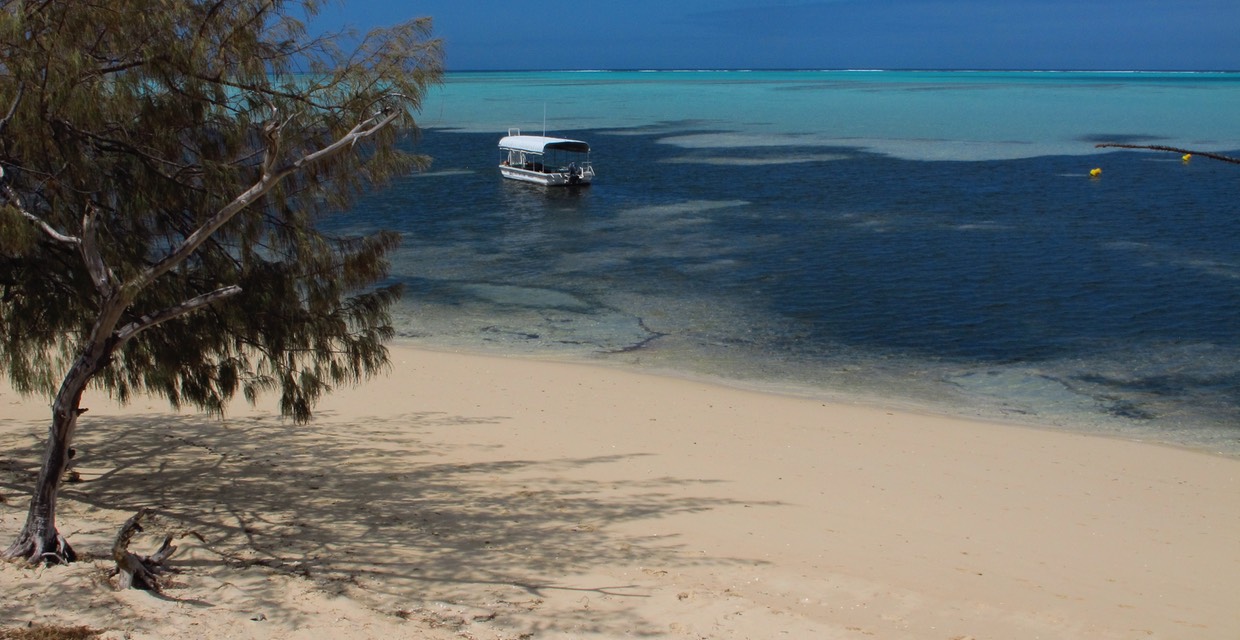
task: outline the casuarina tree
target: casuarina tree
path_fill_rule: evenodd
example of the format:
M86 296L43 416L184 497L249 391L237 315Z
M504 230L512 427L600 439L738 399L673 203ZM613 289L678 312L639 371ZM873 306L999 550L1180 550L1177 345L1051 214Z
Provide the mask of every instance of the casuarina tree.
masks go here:
M394 233L356 235L324 232L316 222L344 208L364 190L426 162L405 150L422 94L441 78L441 48L425 18L364 34L311 35L303 22L317 12L317 2L272 0L0 0L0 361L15 389L52 400L48 441L25 524L3 556L47 563L73 561L75 553L56 527L56 501L77 428L86 425L83 391L95 385L123 402L137 394L163 395L174 407L189 406L219 413L238 393L252 402L265 390L278 396L282 414L295 421L308 420L316 400L336 385L356 382L386 367L390 308L400 289L386 284L387 258L399 240Z

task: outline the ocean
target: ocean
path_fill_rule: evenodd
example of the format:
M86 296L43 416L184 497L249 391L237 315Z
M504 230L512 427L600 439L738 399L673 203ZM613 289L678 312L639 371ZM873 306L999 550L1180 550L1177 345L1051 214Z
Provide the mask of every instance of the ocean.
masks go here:
M1240 156L1240 73L795 71L453 72L425 97L413 150L433 157L431 169L378 189L326 224L344 233L394 228L405 236L391 273L407 290L394 316L400 341L425 347L583 361L718 380L744 388L1045 426L1240 455L1240 166L1172 153L1098 149L1099 142L1169 145ZM510 129L587 140L598 177L590 188L557 191L499 178L497 142Z

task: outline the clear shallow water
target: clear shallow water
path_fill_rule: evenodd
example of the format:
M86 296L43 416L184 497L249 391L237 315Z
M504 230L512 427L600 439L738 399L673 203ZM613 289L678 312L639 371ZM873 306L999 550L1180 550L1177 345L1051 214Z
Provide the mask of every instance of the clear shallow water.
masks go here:
M1240 167L1170 154L1097 151L1097 140L1184 146L1235 153L1240 141L1240 74L1198 74L795 72L457 73L426 100L417 150L435 157L433 168L372 195L333 223L347 229L393 228L406 235L392 273L409 288L396 320L403 339L431 346L575 358L721 377L759 388L921 406L963 415L1002 418L1240 453ZM499 179L495 143L510 125L540 133L545 102L548 132L590 140L599 179L589 190L551 191Z

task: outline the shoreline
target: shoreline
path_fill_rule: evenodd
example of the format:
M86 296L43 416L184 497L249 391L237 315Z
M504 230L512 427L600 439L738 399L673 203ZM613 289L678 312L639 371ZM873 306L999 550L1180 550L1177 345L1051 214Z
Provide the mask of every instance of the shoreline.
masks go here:
M131 637L347 638L688 638L864 637L1033 639L1234 638L1234 593L1240 593L1240 460L1150 443L784 396L598 365L437 351L393 343L391 373L323 398L313 422L303 428L276 419L269 396L255 408L237 404L225 420L169 411L161 400L143 398L123 408L91 396L78 438L80 483L66 485L61 501L61 525L88 560L69 567L30 569L0 563L0 584L18 597L0 605L0 628L28 622L82 624ZM146 537L192 529L172 563L180 569L163 596L114 591L100 576L114 530L141 505L157 509ZM46 410L0 386L0 446L4 446L0 535L14 536L25 512L25 475L36 462ZM133 548L153 546L144 536Z
M716 386L740 391L878 410L887 410L917 415L1118 440L1167 447L1240 460L1240 442L1233 450L1222 447L1216 443L1173 437L1156 428L1144 433L1115 426L1107 427L1096 417L1090 425L1069 416L1054 417L1012 408L1003 408L1002 402L985 405L971 404L959 405L946 398L899 396L860 385L847 389L779 378L772 379L744 378L732 375L706 373L666 363L654 365L622 360L629 353L569 352L548 355L505 348L481 349L458 345L437 345L430 342L398 337L389 344L393 348L428 352L596 367Z

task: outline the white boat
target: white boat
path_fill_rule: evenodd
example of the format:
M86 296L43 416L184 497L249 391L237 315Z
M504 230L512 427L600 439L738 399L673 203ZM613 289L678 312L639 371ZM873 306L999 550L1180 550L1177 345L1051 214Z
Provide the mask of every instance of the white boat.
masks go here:
M548 186L584 186L590 183L595 175L589 156L590 146L584 141L553 137L522 135L519 129L509 129L508 135L499 140L501 156L500 170L503 177Z

